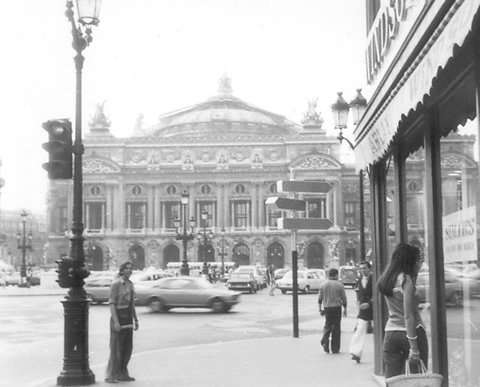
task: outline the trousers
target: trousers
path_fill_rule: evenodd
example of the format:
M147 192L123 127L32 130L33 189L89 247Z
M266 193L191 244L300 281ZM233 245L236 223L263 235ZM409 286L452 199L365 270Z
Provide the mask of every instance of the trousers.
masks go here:
M121 380L129 377L127 366L131 357L133 346L133 328L121 329L119 333L115 331L113 327L113 320L111 317L110 322L110 355L106 371L105 379L112 379ZM132 320L131 311L127 310L117 309L117 314L122 325L122 321L131 322Z
M357 356L361 358L364 343L367 332L369 321L361 319L357 319L357 323L355 331L351 339L350 344L349 353Z
M323 336L321 342L322 345L330 343L330 348L332 353L337 353L340 351L341 337L341 327L342 307L330 307L328 308L324 308L325 314L325 322Z
M403 374L405 371L405 362L408 358L409 354L410 345L405 331L386 331L383 344L383 352L385 372L385 377L387 378ZM420 352L420 357L426 368L428 365L428 342L426 333L423 327L418 327L416 331L418 348ZM415 373L416 369L412 369L410 372Z

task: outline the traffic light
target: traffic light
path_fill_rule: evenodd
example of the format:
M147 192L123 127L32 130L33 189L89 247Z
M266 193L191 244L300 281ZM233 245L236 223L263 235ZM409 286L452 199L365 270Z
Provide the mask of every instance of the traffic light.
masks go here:
M66 119L58 119L56 120L50 120L43 123L42 127L48 132L49 136L48 142L42 145L45 150L49 153L49 159L48 163L43 164L43 168L48 171L48 177L51 179L72 179L72 126L70 120Z
M61 288L71 288L75 282L74 271L74 259L69 257L63 257L58 260L54 261L58 264L58 270L55 271L58 273L58 279L56 280Z

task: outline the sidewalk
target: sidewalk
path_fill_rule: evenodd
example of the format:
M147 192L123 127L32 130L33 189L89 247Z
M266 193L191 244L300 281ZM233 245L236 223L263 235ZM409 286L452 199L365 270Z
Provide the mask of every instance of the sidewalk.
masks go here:
M365 387L378 387L384 385L373 377L373 335L367 335L362 362L358 364L352 361L347 351L352 332L342 332L342 348L339 354L325 354L320 344L320 335L308 335L300 338L286 337L227 342L159 350L134 354L129 364L130 374L136 378L136 382L120 382L115 385L136 387L141 386L194 387L297 387L323 386L348 387L353 385ZM106 364L91 366L96 379L95 386L111 386L103 381ZM56 379L37 383L35 387L52 387L56 385Z
M320 386L349 387L353 384L364 387L375 387L384 386L383 378L374 377L373 335L367 335L361 364L357 364L350 359L348 347L352 334L354 321L349 319L342 326L342 337L341 352L337 354L326 354L320 344L320 334L302 336L302 324L299 338L285 337L243 340L156 350L142 353L135 353L135 347L129 366L130 373L137 379L133 382L120 382L115 385L132 387L147 386L186 387L301 387ZM68 289L54 288L44 288L36 286L29 288L8 287L0 289L0 296L39 295L66 295ZM89 365L96 378L95 386L112 386L104 382L106 363ZM51 379L40 381L28 387L56 387L56 376L52 375Z

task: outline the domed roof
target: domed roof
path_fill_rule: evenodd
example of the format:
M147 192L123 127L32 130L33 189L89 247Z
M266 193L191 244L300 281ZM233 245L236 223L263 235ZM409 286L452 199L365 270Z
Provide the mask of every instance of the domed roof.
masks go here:
M159 123L148 130L155 136L166 138L193 137L197 138L208 137L208 138L248 136L271 136L282 137L297 133L298 127L296 123L288 120L283 116L258 108L232 95L232 91L229 78L224 76L220 82L219 94L202 103L165 114L160 117Z

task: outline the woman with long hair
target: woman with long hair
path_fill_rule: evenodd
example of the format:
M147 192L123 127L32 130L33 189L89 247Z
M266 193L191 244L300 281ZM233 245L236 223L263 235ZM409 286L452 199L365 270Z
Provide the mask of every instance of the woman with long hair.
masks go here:
M426 367L428 363L428 343L425 329L419 311L419 300L415 284L418 273L423 263L423 257L420 250L415 246L405 243L399 243L396 248L389 263L377 282L378 291L385 297L389 313L389 317L385 327L385 333L383 345L383 353L386 379L403 373L406 360L418 365L421 359Z

